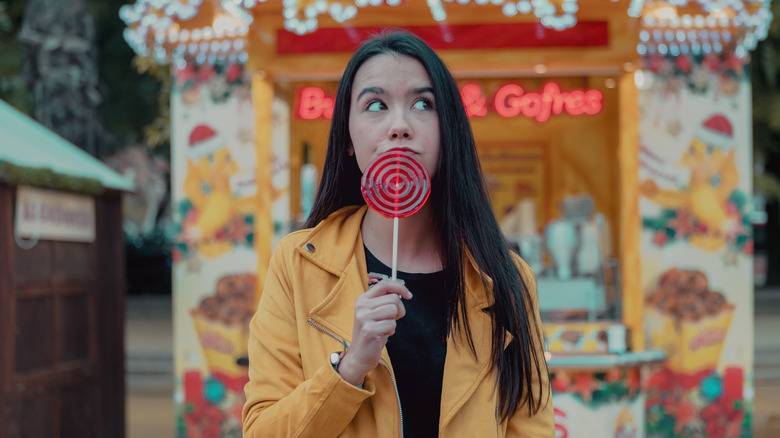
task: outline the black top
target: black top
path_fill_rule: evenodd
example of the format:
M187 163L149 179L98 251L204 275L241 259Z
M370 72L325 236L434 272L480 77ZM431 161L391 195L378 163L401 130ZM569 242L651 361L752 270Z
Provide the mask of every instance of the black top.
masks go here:
M397 322L396 332L388 339L387 347L395 377L401 404L404 438L422 437L427 438L438 436L443 373L446 353L447 319L446 299L444 292L446 285L444 271L423 274L397 271L397 279L403 282L413 295L412 299L403 301L407 314ZM390 278L392 269L381 262L365 249L370 287L382 278Z

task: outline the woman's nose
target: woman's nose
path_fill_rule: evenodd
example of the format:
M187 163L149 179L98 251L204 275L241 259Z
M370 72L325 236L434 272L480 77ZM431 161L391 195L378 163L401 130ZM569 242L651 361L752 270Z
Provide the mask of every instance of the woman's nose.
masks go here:
M404 130L398 129L400 130L394 130L391 134L391 138L394 139L402 138L406 139L410 139L411 137L410 132L409 134L408 130Z
M405 117L405 115L401 114L396 114L393 118L391 128L390 126L389 135L390 139L394 140L399 139L412 139L412 132L410 127Z

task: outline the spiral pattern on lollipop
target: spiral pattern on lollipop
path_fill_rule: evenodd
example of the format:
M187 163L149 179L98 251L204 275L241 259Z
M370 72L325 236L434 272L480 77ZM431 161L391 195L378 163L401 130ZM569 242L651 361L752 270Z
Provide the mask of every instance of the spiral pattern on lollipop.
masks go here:
M411 154L403 151L390 151L379 155L368 167L361 178L361 189L363 197L370 208L387 218L402 218L410 216L415 213L424 205L430 193L430 178L427 170L424 165Z

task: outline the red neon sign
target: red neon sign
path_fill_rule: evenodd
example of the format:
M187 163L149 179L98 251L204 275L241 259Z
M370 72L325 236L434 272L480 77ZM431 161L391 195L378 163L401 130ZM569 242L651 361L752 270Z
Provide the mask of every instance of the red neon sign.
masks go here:
M547 82L540 92L529 92L518 84L510 83L500 87L492 100L492 108L498 115L508 118L522 116L532 118L540 122L544 122L554 115L568 114L574 116L599 114L603 108L603 95L600 91L592 89L579 89L562 91L556 82ZM304 87L299 90L297 107L295 113L298 118L306 120L314 120L320 118L332 119L335 97L326 95L324 89L317 87ZM470 83L461 87L460 94L468 117L481 117L487 115L489 101L478 84Z
M597 90L574 90L566 92L561 91L557 83L548 81L544 86L541 92L527 92L520 86L516 84L508 84L501 87L495 95L494 106L497 113L504 117L514 117L521 114L527 117L535 119L540 122L546 121L553 115L559 115L565 112L576 117L583 114L594 115L603 110L603 94Z
M474 116L479 117L483 116L487 114L486 99L483 94L481 87L476 84L471 83L463 86L460 92L462 101L468 117Z
M333 114L335 98L326 96L324 89L317 87L302 87L299 92L299 102L296 113L299 118L306 120L314 120L323 117L327 119L331 119Z

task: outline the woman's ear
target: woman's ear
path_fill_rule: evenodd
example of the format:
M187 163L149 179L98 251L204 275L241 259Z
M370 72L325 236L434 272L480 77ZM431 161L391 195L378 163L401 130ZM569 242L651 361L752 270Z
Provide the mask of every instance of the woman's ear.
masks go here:
M354 156L354 148L352 144L350 142L350 146L349 144L347 151L348 156Z

